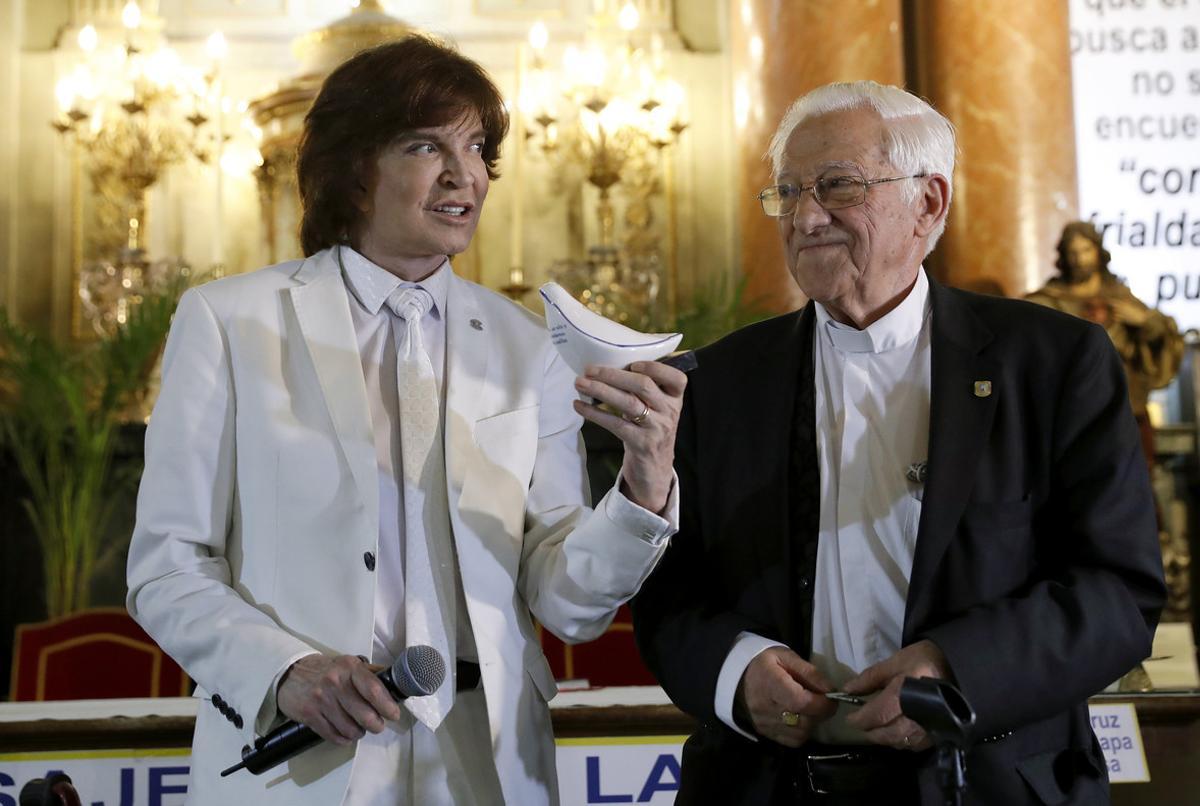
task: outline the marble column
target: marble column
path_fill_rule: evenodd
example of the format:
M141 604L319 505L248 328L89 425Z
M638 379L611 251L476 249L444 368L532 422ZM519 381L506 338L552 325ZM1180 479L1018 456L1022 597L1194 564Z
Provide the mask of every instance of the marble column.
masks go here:
M982 290L1000 288L1014 297L1040 285L1053 266L1055 244L1064 223L1077 217L1078 208L1067 0L1009 0L1003 4L967 0L913 0L910 74L915 80L913 89L927 98L954 123L958 134L959 156L952 207L945 235L930 263L933 273L948 284Z
M787 272L775 221L764 216L755 198L760 189L772 183L770 164L762 158L780 119L792 102L808 90L833 81L872 79L883 83L902 84L904 77L900 0L732 0L730 33L733 103L738 168L734 197L740 227L742 272L748 277L744 300L778 312L793 310L805 300Z

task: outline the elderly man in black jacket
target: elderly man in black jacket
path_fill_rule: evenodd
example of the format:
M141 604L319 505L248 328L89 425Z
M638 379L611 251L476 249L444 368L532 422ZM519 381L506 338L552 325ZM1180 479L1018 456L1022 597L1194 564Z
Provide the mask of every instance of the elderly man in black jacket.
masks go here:
M676 450L682 504L681 533L634 604L635 628L642 653L673 701L702 722L684 748L680 804L941 804L928 734L900 711L899 690L906 675L954 681L977 711L976 742L967 757L968 804L1095 804L1108 802L1106 767L1089 724L1086 699L1148 655L1164 593L1152 498L1120 362L1100 327L1023 302L983 297L940 286L921 267L943 228L951 200L955 142L951 124L925 102L897 88L861 82L825 86L800 99L784 117L770 148L777 184L759 194L765 214L777 218L791 274L811 301L803 310L743 329L701 351L687 391ZM839 704L824 695L836 690L865 696L866 705Z

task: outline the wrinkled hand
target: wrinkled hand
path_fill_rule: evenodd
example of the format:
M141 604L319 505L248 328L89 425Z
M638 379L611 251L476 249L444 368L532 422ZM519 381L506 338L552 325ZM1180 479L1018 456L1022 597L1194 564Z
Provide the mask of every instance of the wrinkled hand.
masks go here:
M369 665L358 657L345 655L334 657L315 654L304 657L291 666L282 679L277 689L277 708L286 716L311 728L325 740L341 745L347 745L361 738L365 732L380 733L385 727L385 721L400 718L400 708L374 673L383 667Z
M815 725L833 715L837 709L837 704L826 698L823 693L833 690L817 669L790 649L773 647L757 655L747 667L739 683L735 699L746 709L756 734L787 747L796 748L804 744L810 737ZM787 725L782 718L785 711L800 717L795 725Z
M848 693L864 695L878 692L880 693L847 718L847 724L865 732L867 739L873 743L903 750L924 750L932 745L932 740L919 725L902 714L899 699L900 689L906 677L952 678L949 667L941 650L931 641L923 640L904 648L888 659L870 667L844 685L843 690Z
M651 512L660 513L665 507L672 485L675 436L687 379L683 372L657 361L632 363L626 370L588 365L584 375L576 379L576 389L624 415L619 416L578 400L573 404L580 415L613 433L624 443L625 449L621 472L623 493L633 502Z

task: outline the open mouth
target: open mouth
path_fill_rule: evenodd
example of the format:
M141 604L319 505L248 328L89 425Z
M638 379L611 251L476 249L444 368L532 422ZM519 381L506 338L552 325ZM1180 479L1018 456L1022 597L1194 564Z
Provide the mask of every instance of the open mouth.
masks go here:
M451 202L447 202L431 206L429 210L436 213L454 218L465 218L472 212L473 205Z

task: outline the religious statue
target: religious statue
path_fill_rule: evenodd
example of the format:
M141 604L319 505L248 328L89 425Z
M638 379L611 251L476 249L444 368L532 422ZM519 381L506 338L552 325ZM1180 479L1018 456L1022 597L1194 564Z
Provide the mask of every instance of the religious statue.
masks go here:
M1059 274L1039 290L1027 295L1028 300L1098 323L1105 328L1121 357L1127 373L1132 408L1145 437L1150 436L1147 402L1151 390L1166 386L1178 371L1185 346L1173 319L1139 300L1108 268L1112 256L1103 246L1101 236L1090 222L1076 220L1065 227L1057 246L1058 256L1056 264Z
M1153 473L1154 464L1153 429L1146 409L1151 390L1166 386L1178 372L1184 351L1184 342L1173 319L1136 298L1124 283L1109 271L1110 254L1103 246L1101 235L1089 221L1075 221L1066 225L1057 246L1059 276L1051 279L1039 290L1027 295L1028 300L1098 323L1105 328L1123 362L1128 380L1131 405L1141 433L1143 450ZM1159 520L1165 572L1169 590L1169 601L1163 619L1185 618L1188 611L1188 578L1190 559L1185 536L1170 534L1165 530L1161 510ZM1122 690L1143 688L1141 684L1122 679Z

